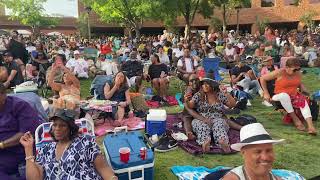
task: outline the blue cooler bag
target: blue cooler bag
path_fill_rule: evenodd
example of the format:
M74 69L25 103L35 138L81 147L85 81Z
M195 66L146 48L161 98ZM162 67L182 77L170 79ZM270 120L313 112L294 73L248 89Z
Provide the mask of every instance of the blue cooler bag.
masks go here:
M103 141L103 145L105 153L106 158L109 165L118 178L120 180L134 180L132 179L141 180L153 180L154 168L154 155L152 150L146 146L143 134L139 131L132 131L128 132L127 127L115 128L115 131L115 133L106 136ZM120 160L120 156L119 149L123 147L129 147L131 151L129 161L128 163L124 163ZM142 160L140 156L140 147L147 147L146 159ZM125 129L125 132L116 132L116 131L120 129Z

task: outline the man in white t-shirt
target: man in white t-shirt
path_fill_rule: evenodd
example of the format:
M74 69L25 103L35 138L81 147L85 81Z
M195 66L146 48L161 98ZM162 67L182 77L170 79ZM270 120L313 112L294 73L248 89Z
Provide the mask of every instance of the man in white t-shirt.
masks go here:
M70 50L68 49L67 48L65 44L62 44L61 46L61 50L60 48L58 52L60 54L64 54L67 60L69 60L70 56Z
M232 43L228 42L227 45L228 46L224 49L223 53L224 57L225 62L226 60L227 66L230 66L230 63L237 61L239 58L239 57L237 53L235 48L233 48Z
M67 62L66 67L72 71L77 77L82 78L88 78L88 64L84 59L80 57L80 53L77 49L75 52L74 50L74 58L71 59Z
M179 60L177 64L178 71L180 74L180 78L186 82L188 82L189 76L192 74L196 74L196 68L198 65L197 59L196 61L195 58L190 55L190 50L189 48L185 48L184 50L184 54L182 58L180 59Z
M159 56L160 62L161 63L168 65L170 64L170 61L168 56L164 51L162 46L159 46L157 55Z

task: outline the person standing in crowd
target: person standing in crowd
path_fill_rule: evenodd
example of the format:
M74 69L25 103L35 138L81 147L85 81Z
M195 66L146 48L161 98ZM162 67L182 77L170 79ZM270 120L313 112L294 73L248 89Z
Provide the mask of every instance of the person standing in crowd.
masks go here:
M11 38L8 43L9 44L5 44L6 49L12 53L12 56L14 60L15 60L21 71L23 76L24 76L25 72L25 66L28 61L28 53L23 42L19 41L18 38L19 35L17 31L13 30L11 34Z

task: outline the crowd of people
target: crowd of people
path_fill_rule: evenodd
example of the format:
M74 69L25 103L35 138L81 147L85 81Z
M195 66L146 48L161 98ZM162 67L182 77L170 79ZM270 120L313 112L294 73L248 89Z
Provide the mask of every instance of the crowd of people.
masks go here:
M297 129L316 136L317 131L313 124L311 112L306 97L309 93L302 82L301 66L318 66L320 52L317 36L309 32L299 32L295 31L285 32L266 27L263 36L257 31L252 34L237 35L233 30L225 34L216 32L193 34L189 40L164 31L162 35L152 36L143 36L139 39L130 39L126 37L101 37L89 40L75 36L41 36L34 40L24 37L13 31L10 37L0 37L0 113L0 176L10 180L12 174L26 158L26 179L74 178L117 179L105 163L98 147L92 137L78 135L74 120L77 116L70 116L69 112L79 113L81 80L103 75L111 77L111 81L106 82L101 95L105 100L116 101L118 105L112 108L112 118L120 125L132 107L129 92L146 93L143 81L150 83L161 102L167 102L169 85L173 77L179 78L186 86L181 99L185 105L182 115L184 128L189 140L195 140L202 148L204 152L208 152L211 144L216 144L227 154L233 149L241 151L244 157L249 157L250 152L260 148L264 149L261 153L269 153L269 159L273 160L272 141L254 144L247 143L236 147L229 142L228 132L230 128L242 131L242 126L229 120L226 115L226 111L238 108L242 100L234 94L234 90L243 92L246 96L244 106L252 106L249 97L258 98L265 106L281 106L288 113ZM35 114L26 103L21 103L19 99L6 96L6 91L28 80L38 82L41 77L45 79L54 96L52 105L54 112L51 118L53 124L51 133L55 141L43 147L35 157L33 151L34 141L32 136L36 127L42 121L36 121ZM219 59L220 64L230 77L230 84L223 84L216 80L213 72L203 73L202 59ZM244 168L240 167L226 175L226 179L236 179L236 174L254 177L261 175L275 179L270 173L271 167L259 169L256 174L253 166L246 160ZM294 109L300 109L303 119L299 118ZM256 125L258 129L266 133L262 126ZM80 171L83 167L88 171ZM24 153L19 141L24 147ZM20 113L13 115L13 111ZM72 163L78 164L71 167Z

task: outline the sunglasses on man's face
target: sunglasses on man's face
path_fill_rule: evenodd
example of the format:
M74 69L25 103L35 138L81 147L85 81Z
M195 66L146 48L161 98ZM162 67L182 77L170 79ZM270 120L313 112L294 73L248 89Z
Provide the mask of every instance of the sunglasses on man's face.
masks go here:
M196 82L200 80L198 79L191 79L188 81L192 82Z
M301 68L297 68L293 69L293 72L297 72L301 70Z

